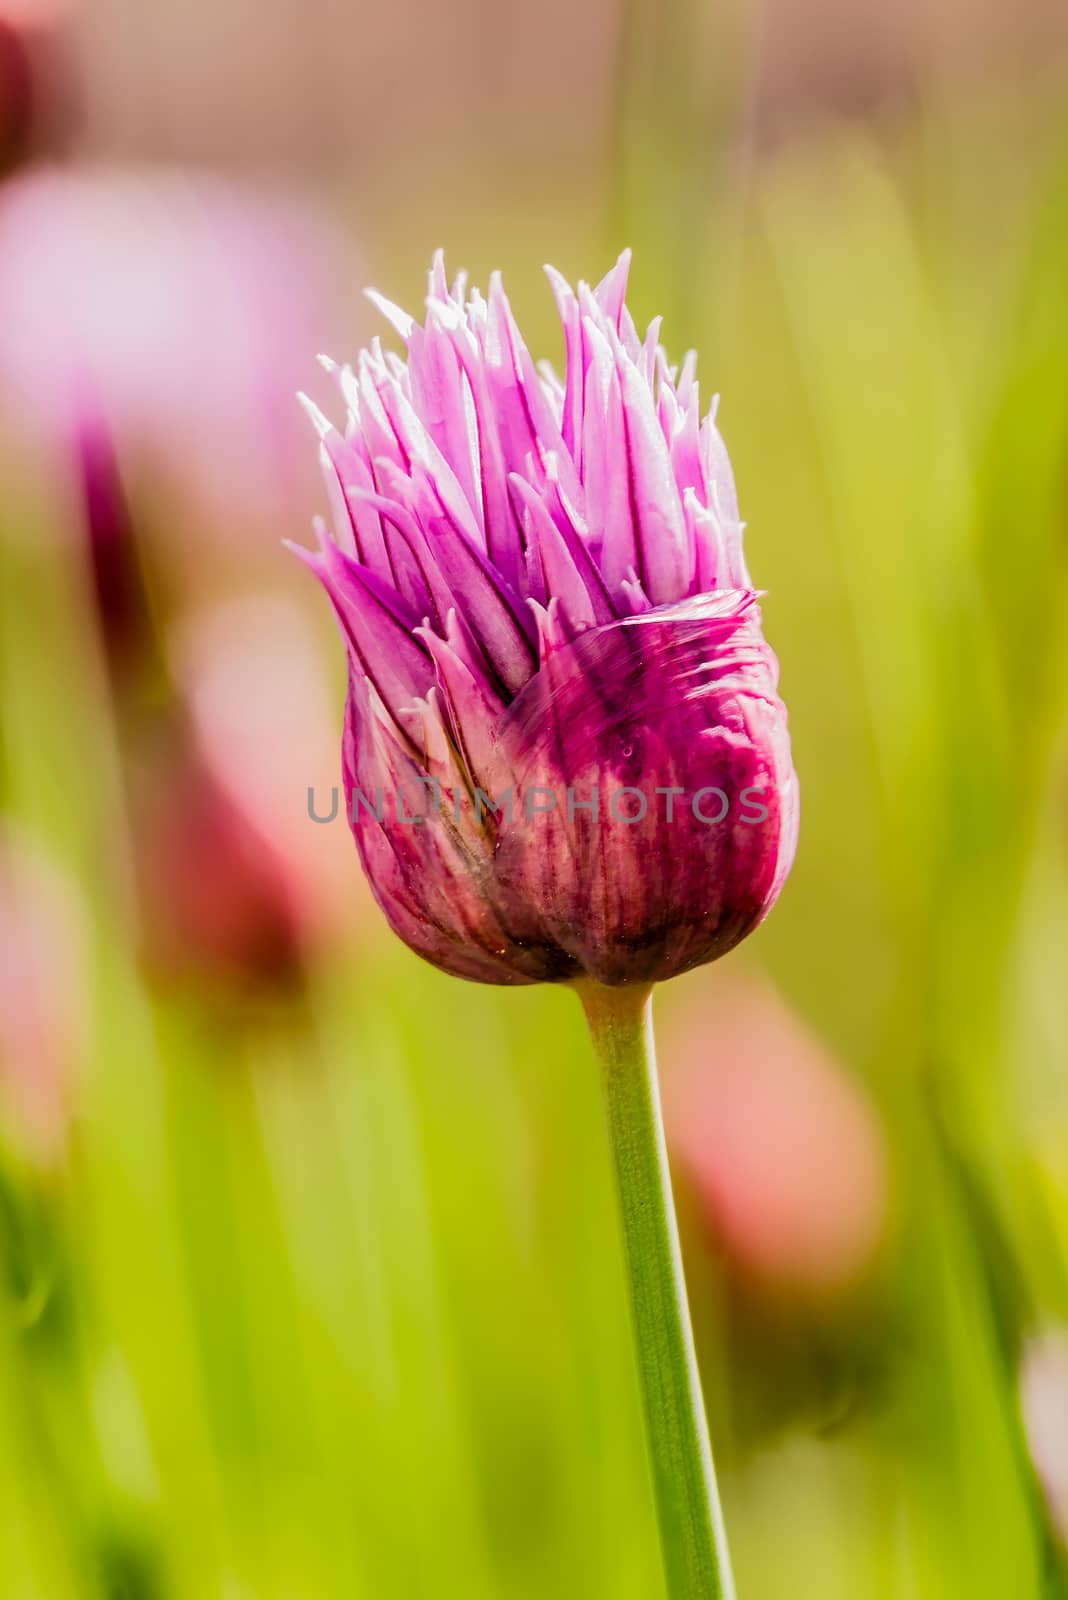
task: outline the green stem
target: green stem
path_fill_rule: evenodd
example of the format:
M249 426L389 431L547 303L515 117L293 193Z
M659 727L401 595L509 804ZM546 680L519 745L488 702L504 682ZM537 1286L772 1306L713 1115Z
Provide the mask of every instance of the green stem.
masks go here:
M576 985L584 1006L599 1066L609 1141L615 1168L644 1411L669 1600L734 1600L734 1588L718 1496L688 1308L659 1100L651 1018L651 991L646 988L610 988L586 981Z

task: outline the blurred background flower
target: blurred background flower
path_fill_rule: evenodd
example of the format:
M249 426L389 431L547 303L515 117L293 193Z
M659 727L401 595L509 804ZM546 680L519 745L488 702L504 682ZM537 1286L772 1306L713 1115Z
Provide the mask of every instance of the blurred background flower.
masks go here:
M846 1288L871 1269L886 1230L889 1201L888 1153L876 1113L863 1089L763 978L717 972L682 1013L675 1011L661 1050L665 1075L665 1118L670 1146L695 1190L711 1242L764 1287L821 1298Z
M173 565L233 565L244 535L259 553L269 545L269 529L285 529L306 505L311 478L293 447L293 397L315 351L347 330L341 300L357 277L354 253L338 229L307 198L244 187L211 172L113 168L88 171L36 170L17 178L0 192L0 392L7 429L25 448L44 441L54 446L75 432L87 405L99 414L128 470L146 484L150 521L165 521Z
M211 173L115 169L90 172L32 171L0 190L0 394L14 481L30 465L68 480L49 524L61 538L82 530L125 787L141 949L156 976L264 986L294 980L314 940L350 925L363 896L357 883L346 898L330 845L338 838L307 826L306 789L334 775L330 693L315 635L290 600L270 599L271 566L284 567L278 540L298 513L307 479L289 427L295 388L318 344L346 326L339 305L352 271L352 250L322 211L290 196L257 194ZM227 652L216 620L232 590L231 633ZM184 636L180 664L170 660L167 633ZM258 593L263 634L250 629Z
M200 757L251 830L272 849L291 883L300 934L321 956L374 912L361 876L352 872L351 849L343 805L331 822L311 824L309 803L321 818L333 812L332 791L339 789L337 698L324 663L318 636L301 606L287 595L251 592L245 596L198 609L178 625L169 644L174 673L186 704Z

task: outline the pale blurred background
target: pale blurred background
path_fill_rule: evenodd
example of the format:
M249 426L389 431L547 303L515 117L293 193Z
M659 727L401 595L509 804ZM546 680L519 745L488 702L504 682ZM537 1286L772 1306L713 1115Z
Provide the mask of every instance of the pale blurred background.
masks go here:
M743 1600L1064 1600L1068 1576L1068 10L1051 0L936 0L869 9L841 0L498 4L0 0L0 1588L12 1600L652 1599L661 1583L597 1088L574 1002L561 992L495 992L442 978L394 942L364 886L344 822L313 824L338 779L343 664L325 604L280 540L303 539L325 500L297 388L333 405L317 352L348 359L380 325L360 291L369 282L417 313L434 248L482 283L499 266L535 356L562 354L542 263L591 279L631 244L636 319L662 313L673 358L694 344L735 465L752 569L781 662L803 792L802 850L780 907L742 952L661 992L663 1090L708 1404Z

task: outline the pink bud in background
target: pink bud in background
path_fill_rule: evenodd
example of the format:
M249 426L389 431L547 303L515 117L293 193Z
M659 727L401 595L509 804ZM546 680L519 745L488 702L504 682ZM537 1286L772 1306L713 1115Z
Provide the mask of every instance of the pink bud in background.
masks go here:
M130 810L140 918L140 951L151 977L168 984L206 983L234 996L246 987L271 989L300 980L303 953L301 908L281 859L228 796L202 758L181 717L167 720L140 744L129 764Z
M87 1048L88 1020L85 912L76 884L26 831L4 822L0 826L0 1127L24 1155L49 1166L62 1156L74 1090Z
M369 896L351 872L351 847L339 795L333 823L316 825L309 814L308 789L314 789L316 815L329 815L336 781L335 715L318 638L299 606L280 597L254 596L200 609L175 628L169 645L176 701L152 716L129 718L124 737L138 893L141 949L151 975L168 983L204 982L256 989L300 983L307 959L361 927Z
M1024 1349L1020 1375L1020 1400L1030 1454L1047 1503L1050 1518L1062 1543L1068 1546L1068 1328L1051 1327L1028 1341Z
M330 939L362 922L371 900L359 876L351 871L351 842L338 790L335 706L318 636L300 606L284 597L260 595L202 608L185 620L173 635L171 655L175 679L187 705L201 760L237 812L273 854L288 883L302 938L314 942ZM329 823L316 824L309 814L309 789L316 815L328 818L336 801L337 813Z
M15 450L36 443L44 470L71 482L70 527L82 523L103 648L111 676L136 867L141 948L150 971L165 979L270 983L300 976L310 944L349 921L360 894L341 896L341 878L325 861L345 828L316 828L307 815L307 787L323 788L332 715L313 636L292 605L198 614L203 601L249 569L242 534L257 541L261 579L271 558L285 560L276 539L307 466L305 450L288 448L301 429L293 395L309 353L338 329L336 285L349 279L347 244L310 204L206 175L145 170L26 174L0 193L0 412ZM172 685L160 637L183 601L193 603L176 662L183 681Z
M160 516L189 540L189 562L217 559L244 529L263 544L307 491L306 453L297 447L293 396L309 354L348 325L338 305L337 285L351 280L351 251L345 239L310 202L274 192L260 192L212 175L148 169L28 172L0 191L0 410L17 439L36 434L45 445L66 449L89 393L124 465L157 486Z
M744 1273L776 1289L822 1293L848 1286L871 1263L884 1234L888 1207L888 1158L879 1122L863 1090L764 979L718 975L705 981L680 1012L670 1019L662 1040L666 1128L670 1144L694 1187L703 1219L719 1245Z

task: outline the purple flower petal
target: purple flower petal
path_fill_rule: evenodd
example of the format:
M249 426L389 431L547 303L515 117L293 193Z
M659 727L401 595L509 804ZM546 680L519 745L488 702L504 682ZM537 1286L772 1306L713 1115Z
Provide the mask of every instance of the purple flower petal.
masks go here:
M796 842L797 794L773 658L760 633L759 610L751 593L732 592L659 610L583 634L552 656L508 711L500 736L518 791L554 794L556 805L501 831L495 873L516 901L536 909L543 924L583 970L604 983L654 981L720 956L751 931L771 907L791 862ZM722 807L719 793L728 799L723 821L709 822ZM621 819L644 808L645 815L633 823ZM599 815L587 809L597 791ZM668 821L668 791L675 791Z

